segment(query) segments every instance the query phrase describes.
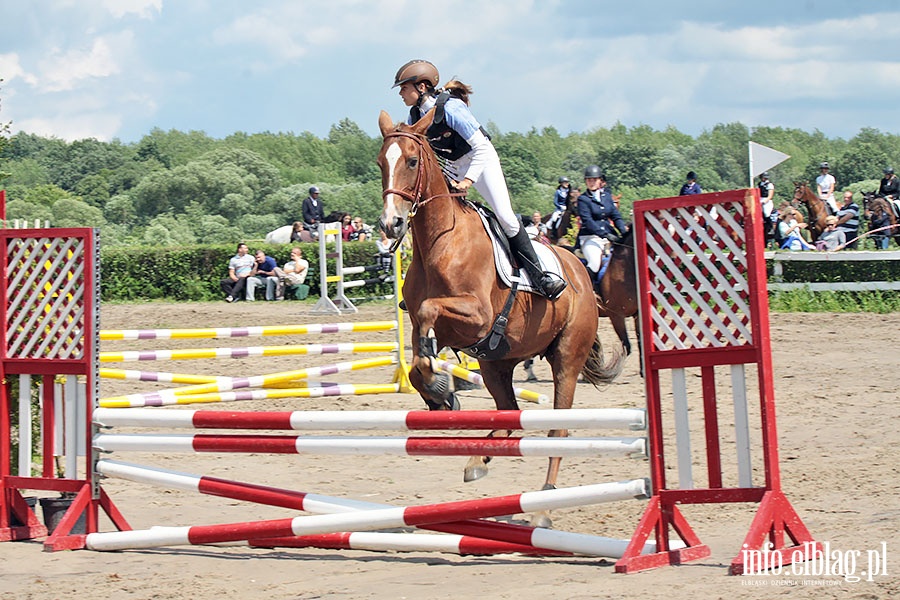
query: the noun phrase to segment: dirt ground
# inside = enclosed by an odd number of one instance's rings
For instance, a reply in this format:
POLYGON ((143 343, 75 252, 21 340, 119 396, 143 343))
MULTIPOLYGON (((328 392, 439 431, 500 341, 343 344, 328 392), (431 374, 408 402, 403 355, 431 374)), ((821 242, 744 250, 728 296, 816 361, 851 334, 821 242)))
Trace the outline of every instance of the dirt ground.
MULTIPOLYGON (((754 505, 684 506, 685 517, 712 551, 712 557, 684 565, 631 575, 615 574, 612 560, 592 558, 537 558, 518 555, 476 557, 436 554, 204 546, 102 553, 86 551, 44 553, 39 541, 0 544, 0 598, 57 599, 71 596, 144 599, 301 598, 490 598, 519 600, 601 598, 758 598, 766 595, 863 599, 900 597, 900 564, 897 442, 900 314, 881 315, 773 314, 771 324, 783 488, 816 540, 828 543, 836 561, 858 556, 855 572, 862 578, 810 575, 728 576, 726 567, 739 550, 755 509, 754 505), (886 553, 887 575, 865 576, 868 552, 886 553)), ((495 458, 489 477, 467 484, 461 480, 465 458, 265 455, 113 453, 113 459, 332 496, 405 506, 536 491, 544 481, 545 458, 495 458)), ((356 315, 311 317, 309 303, 219 303, 104 305, 101 316, 102 329, 217 327, 384 320, 394 318, 391 307, 364 305, 356 315)), ((134 528, 228 523, 297 516, 291 511, 110 479, 103 486, 134 528)), ((102 367, 238 376, 261 375, 357 359, 365 356, 289 356, 106 364, 102 367)), ((423 406, 415 394, 392 394, 208 404, 204 410, 354 410, 417 409, 423 406)), ((561 530, 629 539, 647 503, 635 501, 554 511, 554 527, 561 530)), ((391 341, 392 332, 374 332, 313 336, 102 343, 101 351, 375 341, 391 341)), ((649 476, 646 459, 565 459, 559 482, 561 487, 649 476)), ((636 356, 631 356, 620 379, 601 389, 579 383, 575 407, 643 407, 645 394, 636 356)), ((103 379, 100 397, 161 389, 158 384, 103 379)), ((322 380, 356 383, 388 383, 394 370, 385 367, 322 380)), ((546 362, 536 364, 540 382, 526 385, 518 369, 515 384, 545 393, 552 391, 546 362)), ((474 390, 462 393, 463 409, 488 409, 494 406, 484 391, 474 390)), ((702 424, 692 403, 694 450, 702 452, 702 424)), ((611 327, 605 321, 600 327, 607 352, 614 346, 611 327)), ((704 461, 694 460, 695 476, 702 485, 704 461)), ((719 421, 724 433, 731 418, 722 410, 719 421)), ((735 446, 723 433, 723 455, 735 446)), ((526 411, 547 408, 523 402, 526 411)), ((755 464, 754 481, 760 481, 760 465, 755 464)), ((754 461, 760 463, 759 445, 754 446, 754 461)), ((525 523, 525 514, 506 519, 525 523)), ((689 375, 689 390, 699 379, 689 375)))

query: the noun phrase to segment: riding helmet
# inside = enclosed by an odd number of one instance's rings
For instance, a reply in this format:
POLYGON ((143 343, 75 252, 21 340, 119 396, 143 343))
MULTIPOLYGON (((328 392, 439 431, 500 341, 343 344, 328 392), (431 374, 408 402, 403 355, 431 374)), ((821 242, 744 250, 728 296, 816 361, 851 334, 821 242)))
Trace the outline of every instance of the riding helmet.
POLYGON ((884 169, 884 174, 894 174, 894 170, 892 167, 888 167, 884 169))
POLYGON ((560 185, 564 183, 569 183, 569 178, 565 176, 561 176, 558 178, 558 182, 560 185))
POLYGON ((697 178, 696 172, 690 171, 687 174, 686 179, 689 180, 696 180, 697 178))
POLYGON ((769 177, 769 173, 766 171, 760 174, 760 178, 767 178, 769 177))
POLYGON ((820 165, 820 169, 830 169, 829 164, 828 162, 822 162, 820 165))
POLYGON ((308 191, 309 194, 311 195, 315 193, 319 193, 320 191, 320 189, 316 186, 311 186, 308 191))
POLYGON ((602 172, 599 166, 595 165, 589 165, 584 172, 584 179, 593 178, 598 178, 602 177, 602 172))
POLYGON ((427 83, 432 87, 437 87, 439 82, 439 73, 437 69, 431 62, 420 59, 415 59, 404 64, 396 73, 394 83, 392 87, 398 87, 405 83, 410 82, 415 85, 421 82, 427 83))

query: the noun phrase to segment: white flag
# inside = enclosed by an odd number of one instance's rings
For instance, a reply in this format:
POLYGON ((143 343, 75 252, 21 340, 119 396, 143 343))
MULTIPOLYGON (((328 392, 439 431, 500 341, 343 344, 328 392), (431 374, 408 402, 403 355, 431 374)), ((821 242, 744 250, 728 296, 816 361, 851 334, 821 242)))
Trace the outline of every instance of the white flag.
POLYGON ((784 153, 751 141, 749 141, 749 150, 750 186, 753 187, 753 178, 765 171, 787 160, 790 156, 784 153))

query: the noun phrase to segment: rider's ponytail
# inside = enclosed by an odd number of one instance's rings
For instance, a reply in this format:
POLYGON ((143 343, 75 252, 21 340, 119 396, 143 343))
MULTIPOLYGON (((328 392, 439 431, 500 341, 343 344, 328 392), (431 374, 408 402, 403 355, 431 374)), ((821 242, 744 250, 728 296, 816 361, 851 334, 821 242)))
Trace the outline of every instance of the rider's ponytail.
POLYGON ((473 89, 469 86, 456 79, 453 79, 444 84, 443 89, 451 94, 452 96, 461 100, 467 105, 469 105, 469 95, 473 93, 473 89))

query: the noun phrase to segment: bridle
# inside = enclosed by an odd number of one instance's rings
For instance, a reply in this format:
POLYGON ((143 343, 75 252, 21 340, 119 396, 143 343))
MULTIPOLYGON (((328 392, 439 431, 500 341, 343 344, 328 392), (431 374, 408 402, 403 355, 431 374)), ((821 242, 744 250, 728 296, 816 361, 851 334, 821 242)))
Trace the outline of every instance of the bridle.
POLYGON ((390 188, 383 190, 382 196, 383 200, 390 194, 398 195, 413 204, 409 212, 410 217, 415 215, 419 207, 437 198, 444 197, 464 197, 468 194, 464 191, 452 192, 436 194, 423 199, 422 195, 424 190, 426 161, 431 162, 435 160, 433 153, 426 151, 427 138, 423 135, 399 130, 385 134, 383 139, 401 137, 412 140, 417 146, 419 150, 417 165, 416 179, 412 191, 401 189, 390 188))

